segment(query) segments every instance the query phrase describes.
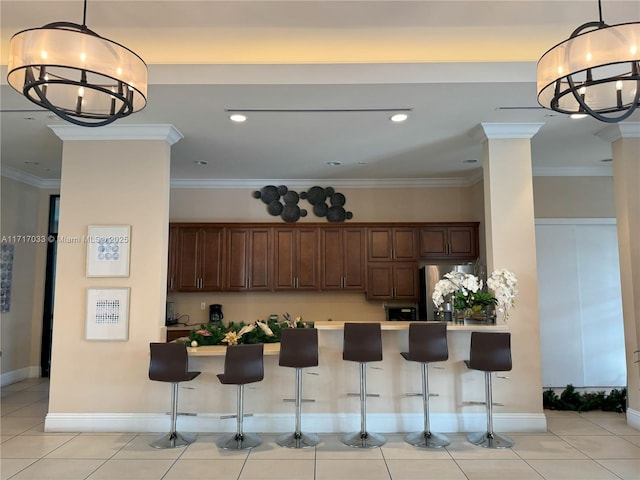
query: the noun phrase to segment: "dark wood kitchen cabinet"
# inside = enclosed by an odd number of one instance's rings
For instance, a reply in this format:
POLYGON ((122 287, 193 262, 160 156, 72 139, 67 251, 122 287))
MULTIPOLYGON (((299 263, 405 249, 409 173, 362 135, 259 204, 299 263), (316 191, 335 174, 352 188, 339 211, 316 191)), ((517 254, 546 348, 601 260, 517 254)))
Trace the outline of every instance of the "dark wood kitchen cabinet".
POLYGON ((168 245, 168 257, 167 280, 167 292, 174 292, 176 288, 176 263, 177 249, 178 231, 178 227, 174 226, 169 226, 168 245))
POLYGON ((418 257, 418 240, 416 228, 408 226, 400 226, 396 227, 369 227, 367 230, 368 246, 368 262, 385 261, 417 261, 418 257))
POLYGON ((177 234, 175 264, 176 279, 175 292, 218 291, 222 290, 223 268, 224 228, 211 226, 178 226, 175 232, 177 234))
POLYGON ((425 260, 436 259, 456 259, 474 261, 479 255, 478 223, 466 223, 465 224, 429 225, 420 228, 420 258, 425 260))
POLYGON ((348 291, 366 291, 366 260, 365 253, 366 229, 361 227, 323 227, 319 229, 321 237, 320 241, 321 289, 325 291, 335 290, 348 291))
POLYGON ((290 290, 300 290, 313 291, 319 289, 319 234, 317 227, 295 227, 283 228, 277 227, 273 229, 274 235, 274 282, 273 289, 277 291, 290 290))
POLYGON ((419 288, 418 263, 414 262, 381 262, 377 263, 369 263, 367 270, 368 271, 367 300, 389 300, 408 301, 415 302, 419 297, 419 288))
POLYGON ((270 291, 272 286, 271 278, 272 270, 270 261, 271 257, 272 229, 268 228, 237 228, 227 228, 225 256, 226 260, 226 281, 224 287, 226 291, 270 291))

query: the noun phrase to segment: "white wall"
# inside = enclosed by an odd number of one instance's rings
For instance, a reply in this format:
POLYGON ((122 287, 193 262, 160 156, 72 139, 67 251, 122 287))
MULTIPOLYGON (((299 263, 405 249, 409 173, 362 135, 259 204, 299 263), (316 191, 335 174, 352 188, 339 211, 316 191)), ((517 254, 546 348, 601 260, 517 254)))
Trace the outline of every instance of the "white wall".
POLYGON ((614 220, 600 219, 558 219, 552 220, 538 220, 536 226, 543 385, 547 387, 564 387, 569 384, 579 387, 620 387, 626 385, 626 370, 616 226, 614 220))

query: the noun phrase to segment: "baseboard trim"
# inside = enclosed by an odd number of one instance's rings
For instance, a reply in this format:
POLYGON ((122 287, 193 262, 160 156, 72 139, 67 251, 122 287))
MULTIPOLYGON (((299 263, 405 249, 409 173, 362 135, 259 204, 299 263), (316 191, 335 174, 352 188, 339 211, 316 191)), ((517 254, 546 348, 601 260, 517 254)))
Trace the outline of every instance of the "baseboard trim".
POLYGON ((41 376, 40 367, 38 366, 30 366, 8 372, 6 372, 0 375, 0 386, 4 387, 5 386, 30 378, 38 378, 41 376))
POLYGON ((636 429, 640 430, 640 412, 633 409, 631 409, 627 408, 626 412, 627 424, 632 427, 636 429))
MULTIPOLYGON (((45 432, 162 432, 169 429, 170 420, 168 415, 141 413, 48 413, 45 419, 45 432)), ((355 413, 343 414, 316 414, 303 414, 302 424, 305 431, 320 433, 338 433, 358 430, 360 426, 360 415, 355 413)), ((430 418, 431 430, 446 433, 481 431, 486 428, 486 417, 484 413, 433 413, 430 418)), ((372 413, 367 416, 367 423, 370 431, 384 433, 409 432, 421 429, 423 424, 422 414, 380 414, 372 413)), ((545 414, 523 413, 494 414, 494 427, 497 432, 546 432, 547 426, 545 414)), ((235 419, 220 419, 220 414, 207 413, 195 416, 187 415, 177 417, 179 430, 205 433, 234 432, 236 427, 235 419)), ((244 420, 246 431, 281 433, 290 431, 294 426, 294 417, 290 414, 256 414, 244 420)))

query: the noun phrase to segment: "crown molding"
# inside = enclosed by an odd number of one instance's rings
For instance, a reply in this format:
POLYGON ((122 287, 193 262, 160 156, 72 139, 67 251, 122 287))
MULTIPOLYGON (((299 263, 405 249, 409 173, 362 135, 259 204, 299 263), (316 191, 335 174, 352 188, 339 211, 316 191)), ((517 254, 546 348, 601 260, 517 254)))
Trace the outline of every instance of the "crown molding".
POLYGON ((567 177, 590 176, 598 176, 613 177, 613 167, 609 165, 607 166, 577 167, 543 167, 533 168, 533 177, 567 177))
POLYGON ((5 165, 0 165, 0 175, 13 180, 21 182, 36 188, 45 189, 60 189, 60 179, 45 179, 16 169, 5 165))
POLYGON ((487 123, 483 122, 471 130, 470 135, 474 140, 483 142, 488 139, 529 139, 533 137, 544 124, 544 122, 528 123, 487 123))
POLYGON ((468 177, 428 178, 369 179, 171 179, 171 188, 207 188, 211 189, 220 188, 251 188, 258 189, 268 185, 285 185, 290 188, 309 188, 315 185, 330 185, 334 187, 349 188, 427 188, 450 187, 467 187, 473 185, 480 179, 481 174, 468 177))
POLYGON ((622 138, 640 138, 640 122, 629 122, 625 123, 621 123, 608 126, 596 133, 596 136, 608 142, 613 142, 622 138))
POLYGON ((123 124, 119 125, 109 125, 99 128, 90 128, 71 125, 47 125, 62 141, 116 140, 165 140, 170 146, 176 143, 184 137, 173 125, 167 124, 154 124, 144 125, 123 124))

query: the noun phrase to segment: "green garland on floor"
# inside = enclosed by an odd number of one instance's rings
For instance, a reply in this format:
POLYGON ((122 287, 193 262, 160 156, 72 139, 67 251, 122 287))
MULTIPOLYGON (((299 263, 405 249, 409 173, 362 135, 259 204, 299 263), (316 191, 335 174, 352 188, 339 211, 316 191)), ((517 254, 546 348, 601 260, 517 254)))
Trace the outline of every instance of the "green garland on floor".
POLYGON ((593 393, 581 393, 576 391, 574 386, 569 384, 559 396, 551 389, 543 391, 543 408, 553 410, 570 410, 579 412, 593 410, 598 410, 620 412, 626 412, 627 396, 627 388, 612 389, 608 396, 604 391, 600 391, 593 393))

